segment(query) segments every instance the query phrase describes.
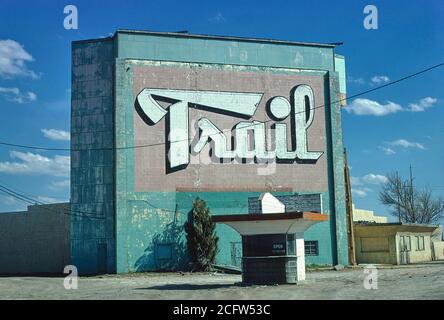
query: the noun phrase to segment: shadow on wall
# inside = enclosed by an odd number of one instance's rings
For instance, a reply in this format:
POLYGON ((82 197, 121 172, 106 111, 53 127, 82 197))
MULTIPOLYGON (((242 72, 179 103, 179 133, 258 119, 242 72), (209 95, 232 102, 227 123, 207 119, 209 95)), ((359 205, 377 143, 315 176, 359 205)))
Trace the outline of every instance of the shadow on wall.
POLYGON ((162 232, 159 232, 154 235, 150 244, 145 250, 143 255, 135 263, 134 267, 137 272, 150 271, 184 271, 188 269, 188 257, 183 225, 173 221, 165 226, 162 232))

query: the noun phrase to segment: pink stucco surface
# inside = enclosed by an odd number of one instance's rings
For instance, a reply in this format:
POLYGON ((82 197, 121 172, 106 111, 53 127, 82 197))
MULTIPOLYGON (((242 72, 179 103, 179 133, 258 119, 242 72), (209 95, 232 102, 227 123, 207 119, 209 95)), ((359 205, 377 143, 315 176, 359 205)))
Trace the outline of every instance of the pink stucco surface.
MULTIPOLYGON (((235 162, 217 163, 209 161, 209 144, 198 155, 190 155, 190 164, 183 170, 167 173, 165 159, 167 152, 165 144, 165 119, 154 125, 147 125, 134 109, 134 145, 143 145, 160 144, 146 148, 138 148, 134 150, 134 180, 136 192, 160 192, 184 190, 215 191, 265 191, 285 190, 322 192, 327 190, 326 137, 324 106, 315 110, 314 120, 308 131, 308 151, 323 151, 324 153, 315 164, 299 163, 277 163, 274 170, 270 164, 267 170, 264 164, 244 163, 235 162)), ((190 136, 195 137, 194 122, 205 116, 226 134, 230 146, 231 142, 231 130, 239 121, 267 121, 267 133, 275 121, 271 121, 266 112, 266 104, 269 99, 276 96, 290 97, 290 91, 297 85, 306 84, 312 87, 315 95, 315 106, 324 105, 324 85, 323 76, 302 74, 295 72, 279 72, 279 69, 263 71, 247 71, 239 67, 229 66, 222 68, 192 64, 184 64, 161 66, 139 63, 134 66, 133 92, 135 100, 138 93, 145 88, 221 91, 263 93, 263 97, 253 117, 249 120, 202 110, 189 109, 190 136)), ((290 116, 283 121, 290 129, 290 116)), ((267 143, 272 148, 271 142, 275 138, 269 135, 267 143)))

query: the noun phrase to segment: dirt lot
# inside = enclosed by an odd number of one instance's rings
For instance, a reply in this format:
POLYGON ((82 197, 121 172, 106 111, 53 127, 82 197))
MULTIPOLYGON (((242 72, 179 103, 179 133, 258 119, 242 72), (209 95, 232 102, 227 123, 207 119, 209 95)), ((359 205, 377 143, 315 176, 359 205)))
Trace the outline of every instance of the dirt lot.
POLYGON ((0 299, 180 299, 335 299, 444 299, 444 263, 433 263, 435 264, 385 268, 378 268, 378 290, 368 290, 364 288, 363 281, 366 276, 361 268, 352 269, 320 271, 311 271, 307 273, 307 280, 302 284, 295 285, 263 286, 240 286, 241 276, 237 275, 213 274, 165 274, 151 273, 128 275, 109 275, 97 277, 84 277, 79 279, 77 290, 66 290, 63 285, 63 278, 51 277, 0 277, 0 299))

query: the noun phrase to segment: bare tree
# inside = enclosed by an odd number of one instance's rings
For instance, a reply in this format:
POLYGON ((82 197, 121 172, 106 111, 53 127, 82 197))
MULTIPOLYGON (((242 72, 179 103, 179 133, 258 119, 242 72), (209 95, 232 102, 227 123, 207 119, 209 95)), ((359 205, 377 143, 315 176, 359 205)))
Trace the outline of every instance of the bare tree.
POLYGON ((429 224, 438 222, 441 217, 444 210, 444 201, 441 197, 433 199, 431 190, 426 188, 422 190, 418 190, 413 187, 411 181, 400 178, 397 173, 391 173, 387 175, 387 182, 383 184, 382 189, 379 194, 379 199, 382 204, 390 206, 392 210, 391 214, 397 217, 400 222, 429 224))
POLYGON ((417 223, 433 223, 438 221, 442 217, 442 213, 444 210, 444 201, 442 198, 434 199, 432 197, 432 193, 430 189, 427 188, 418 192, 417 201, 418 212, 417 223))

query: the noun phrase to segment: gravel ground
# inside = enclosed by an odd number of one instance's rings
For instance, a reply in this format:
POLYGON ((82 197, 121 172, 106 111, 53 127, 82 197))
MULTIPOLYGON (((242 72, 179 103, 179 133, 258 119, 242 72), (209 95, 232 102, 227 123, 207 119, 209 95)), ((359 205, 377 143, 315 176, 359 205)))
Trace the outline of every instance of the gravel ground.
POLYGON ((63 277, 0 277, 0 299, 163 299, 190 299, 194 300, 205 299, 343 299, 444 299, 444 263, 432 263, 434 264, 396 267, 378 267, 378 290, 368 290, 364 288, 363 281, 366 276, 362 268, 308 272, 306 281, 297 285, 245 286, 240 285, 241 276, 237 275, 217 274, 207 274, 151 273, 86 277, 79 278, 77 290, 66 290, 63 285, 63 277))

